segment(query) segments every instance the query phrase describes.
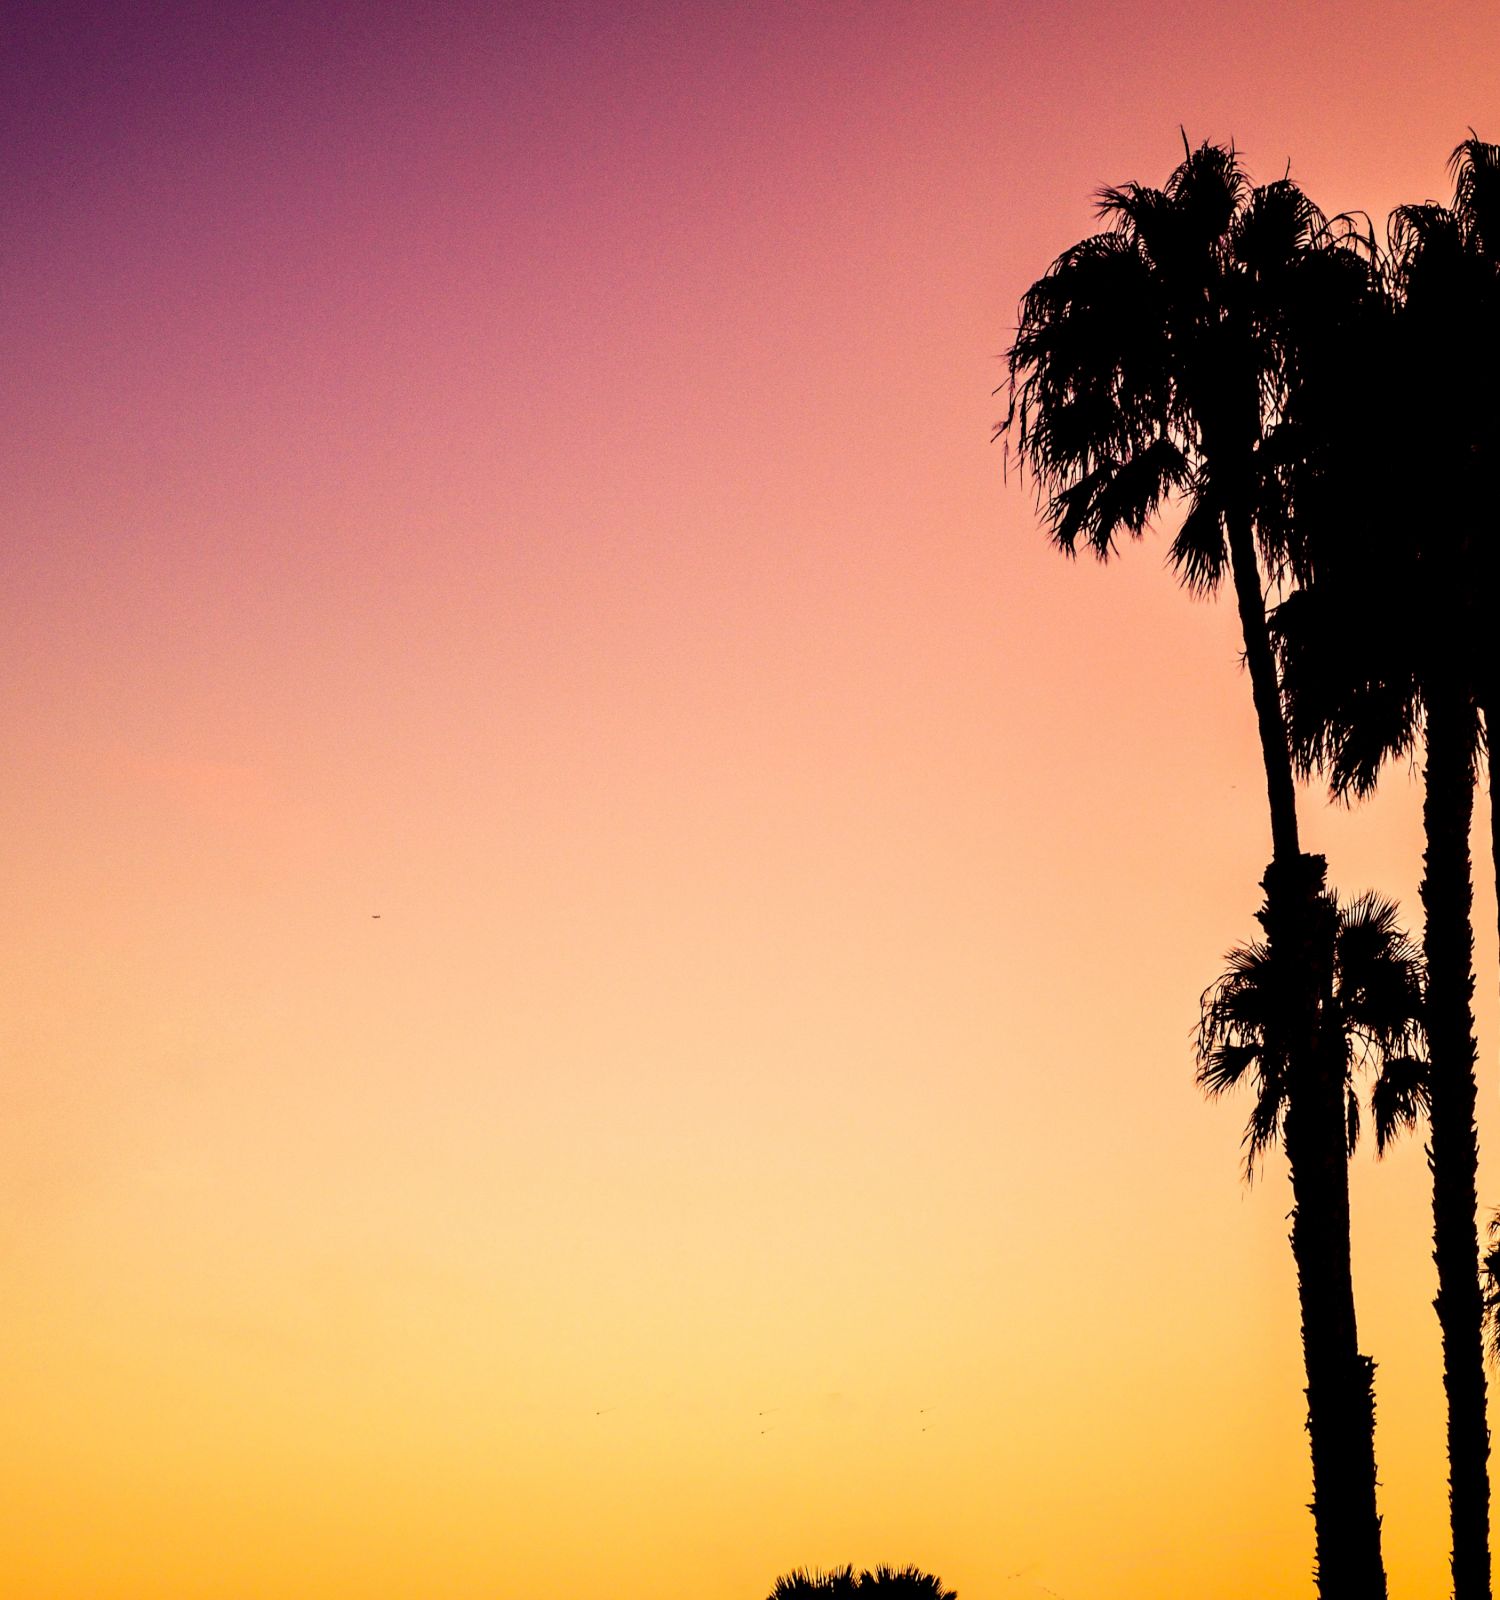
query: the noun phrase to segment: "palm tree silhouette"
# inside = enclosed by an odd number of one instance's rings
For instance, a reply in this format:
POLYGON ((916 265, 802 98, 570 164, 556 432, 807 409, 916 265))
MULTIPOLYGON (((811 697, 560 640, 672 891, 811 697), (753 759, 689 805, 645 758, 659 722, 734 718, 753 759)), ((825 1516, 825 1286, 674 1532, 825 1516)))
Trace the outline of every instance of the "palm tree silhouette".
MULTIPOLYGON (((1423 963, 1419 949, 1398 924, 1398 908, 1370 892, 1346 904, 1335 902, 1329 962, 1333 980, 1319 1020, 1318 1044, 1330 1071, 1339 1073, 1344 1083, 1347 1151, 1354 1152, 1362 1125, 1355 1077, 1361 1068, 1377 1073, 1370 1099, 1380 1152, 1427 1109, 1427 1064, 1423 1052, 1423 963)), ((1290 1067, 1278 1015, 1298 980, 1263 942, 1237 946, 1226 956, 1226 970, 1203 995, 1197 1047, 1199 1086, 1214 1097, 1249 1084, 1254 1096, 1244 1139, 1247 1181, 1252 1178, 1265 1156, 1283 1137, 1289 1095, 1290 1067)))
POLYGON ((1014 429, 1018 455, 1035 477, 1054 540, 1069 555, 1082 543, 1106 559, 1123 533, 1138 537, 1164 502, 1186 506, 1170 555, 1184 584, 1211 593, 1228 574, 1237 605, 1265 772, 1273 849, 1259 917, 1285 984, 1273 1021, 1286 1074, 1283 1132, 1295 1200, 1293 1230, 1307 1385, 1318 1581, 1324 1596, 1363 1600, 1385 1596, 1373 1449, 1373 1364, 1359 1351, 1350 1266, 1344 1083, 1319 1049, 1319 1013, 1329 994, 1332 906, 1323 893, 1327 863, 1301 850, 1292 763, 1266 612, 1260 561, 1275 575, 1295 554, 1294 515, 1278 450, 1302 370, 1358 312, 1369 293, 1370 266, 1290 179, 1251 189, 1233 149, 1185 144, 1184 158, 1161 190, 1134 184, 1103 190, 1098 207, 1109 228, 1066 251, 1023 297, 1017 334, 1009 352, 1010 408, 1000 433, 1014 429))
POLYGON ((957 1600, 956 1592, 945 1587, 939 1578, 910 1565, 899 1568, 882 1565, 856 1574, 850 1565, 823 1572, 800 1568, 777 1578, 768 1600, 849 1600, 853 1597, 870 1597, 874 1600, 957 1600))
MULTIPOLYGON (((1482 141, 1472 134, 1449 158, 1454 184, 1452 207, 1469 265, 1464 323, 1456 342, 1450 342, 1443 353, 1450 367, 1445 374, 1463 429, 1462 453, 1470 472, 1470 488, 1483 499, 1470 500, 1469 511, 1492 496, 1500 449, 1500 399, 1492 378, 1500 363, 1500 145, 1482 141)), ((1483 711, 1488 751, 1493 863, 1500 898, 1500 786, 1496 785, 1495 750, 1500 711, 1500 662, 1479 633, 1474 675, 1476 696, 1483 711)), ((1470 541, 1466 551, 1471 598, 1488 626, 1500 585, 1500 552, 1492 538, 1470 541)))
POLYGON ((1424 905, 1434 1246, 1447 1404, 1453 1575, 1456 1600, 1488 1600, 1490 1593, 1488 1452, 1482 1292, 1478 1276, 1476 1091, 1470 826, 1481 741, 1480 707, 1495 676, 1490 613, 1496 592, 1493 539, 1481 537, 1474 514, 1491 490, 1500 426, 1493 374, 1500 359, 1500 150, 1471 138, 1453 152, 1454 204, 1403 207, 1392 216, 1383 312, 1363 355, 1364 381, 1303 385, 1303 438, 1315 442, 1287 471, 1301 519, 1320 530, 1308 551, 1306 587, 1279 607, 1275 620, 1294 755, 1303 769, 1323 768, 1336 797, 1364 796, 1374 788, 1385 760, 1423 749, 1425 850, 1421 897, 1424 905), (1387 443, 1390 395, 1416 394, 1400 459, 1392 462, 1387 443), (1372 619, 1400 615, 1400 628, 1376 627, 1372 619))

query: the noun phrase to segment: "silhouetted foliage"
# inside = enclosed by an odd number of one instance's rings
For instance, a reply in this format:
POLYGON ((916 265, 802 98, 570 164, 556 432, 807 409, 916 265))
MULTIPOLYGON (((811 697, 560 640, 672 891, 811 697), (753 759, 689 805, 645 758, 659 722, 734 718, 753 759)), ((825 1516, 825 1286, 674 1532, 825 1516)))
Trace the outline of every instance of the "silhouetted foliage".
POLYGON ((869 1600, 957 1600, 956 1592, 945 1587, 939 1578, 910 1565, 898 1569, 884 1564, 855 1574, 851 1565, 825 1572, 800 1568, 777 1578, 768 1600, 846 1600, 854 1595, 869 1600))
MULTIPOLYGON (((1285 475, 1300 527, 1317 529, 1301 577, 1305 587, 1285 601, 1275 616, 1288 725, 1299 766, 1324 770, 1337 797, 1367 795, 1387 760, 1423 754, 1425 941, 1430 1059, 1425 1085, 1433 1182, 1434 1245, 1447 1400, 1454 1581, 1456 1600, 1489 1600, 1488 1432, 1485 1425, 1484 1306, 1478 1274, 1470 825, 1484 714, 1492 723, 1498 679, 1492 632, 1496 598, 1496 543, 1482 509, 1493 503, 1500 443, 1500 149, 1471 138, 1452 157, 1454 203, 1405 206, 1392 215, 1380 276, 1379 309, 1343 362, 1354 383, 1331 376, 1298 392, 1301 455, 1287 461, 1285 475), (1401 407, 1402 450, 1390 449, 1392 399, 1420 398, 1401 407)), ((1500 882, 1499 829, 1491 843, 1500 882)))
POLYGON ((852 1567, 846 1565, 826 1572, 816 1569, 799 1568, 777 1578, 768 1600, 847 1600, 858 1592, 859 1582, 852 1567))
POLYGON ((1265 771, 1273 852, 1260 915, 1283 987, 1275 1047, 1285 1064, 1285 1140, 1295 1200, 1293 1235, 1306 1369, 1319 1587, 1328 1600, 1384 1600, 1373 1446, 1372 1362, 1359 1352, 1349 1255, 1344 1075, 1318 1048, 1319 1011, 1327 996, 1325 862, 1301 851, 1291 752, 1266 614, 1262 564, 1273 579, 1306 566, 1304 531, 1290 495, 1288 464, 1299 454, 1299 398, 1311 375, 1327 372, 1373 294, 1373 265, 1352 222, 1326 218, 1289 178, 1252 189, 1232 148, 1184 142, 1185 156, 1161 190, 1132 184, 1102 190, 1098 207, 1107 229, 1065 251, 1024 296, 1009 362, 1010 406, 1001 428, 1036 481, 1042 513, 1059 548, 1072 555, 1081 543, 1106 559, 1122 535, 1140 537, 1157 510, 1170 503, 1183 512, 1170 557, 1188 588, 1209 593, 1228 575, 1235 595, 1265 771))
POLYGON ((1500 1363, 1500 1210, 1492 1213, 1488 1228, 1489 1245, 1484 1254, 1482 1264, 1482 1287, 1486 1346, 1490 1359, 1500 1363))
MULTIPOLYGON (((1368 893, 1345 905, 1333 902, 1329 964, 1333 978, 1319 1020, 1319 1044, 1327 1059, 1337 1062, 1345 1085, 1345 1126, 1349 1153, 1357 1146, 1361 1123, 1356 1076, 1362 1069, 1377 1075, 1371 1097, 1378 1147, 1382 1152, 1400 1127, 1412 1125, 1428 1100, 1422 1017, 1422 958, 1399 923, 1395 904, 1368 893)), ((1248 1084, 1254 1098, 1244 1140, 1247 1179, 1282 1135, 1287 1105, 1290 1065, 1277 1015, 1296 988, 1264 942, 1256 942, 1231 949, 1224 974, 1203 994, 1198 1042, 1198 1084, 1213 1097, 1248 1084)))

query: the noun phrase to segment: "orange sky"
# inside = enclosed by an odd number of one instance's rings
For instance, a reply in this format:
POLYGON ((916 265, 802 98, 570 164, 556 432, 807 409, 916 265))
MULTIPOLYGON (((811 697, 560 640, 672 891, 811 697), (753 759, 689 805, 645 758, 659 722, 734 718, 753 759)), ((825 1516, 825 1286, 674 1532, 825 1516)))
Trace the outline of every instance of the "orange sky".
MULTIPOLYGON (((1204 1106, 1190 1080, 1196 998, 1250 922, 1269 845, 1252 715, 1229 612, 1176 593, 1155 541, 1108 570, 1059 560, 989 436, 1018 295, 1092 220, 1098 185, 1165 178, 1188 135, 1236 141, 1259 178, 1292 170, 1329 211, 1444 195, 1446 153, 1498 105, 1500 14, 1488 6, 430 4, 76 5, 25 5, 7 43, 6 148, 3 628, 0 1228, 5 1288, 0 1566, 20 1600, 484 1600, 539 1591, 638 1600, 743 1600, 795 1563, 918 1561, 974 1600, 1284 1600, 1311 1595, 1309 1490, 1284 1177, 1240 1183, 1241 1105, 1204 1106)), ((1377 1358, 1382 1506, 1394 1600, 1447 1592, 1442 1415, 1421 1149, 1356 1162, 1356 1277, 1365 1347, 1377 1358)), ((1402 770, 1358 813, 1308 806, 1305 829, 1344 889, 1383 888, 1416 913, 1419 790, 1402 770)), ((1480 875, 1481 1138, 1497 1139, 1494 893, 1480 875)))

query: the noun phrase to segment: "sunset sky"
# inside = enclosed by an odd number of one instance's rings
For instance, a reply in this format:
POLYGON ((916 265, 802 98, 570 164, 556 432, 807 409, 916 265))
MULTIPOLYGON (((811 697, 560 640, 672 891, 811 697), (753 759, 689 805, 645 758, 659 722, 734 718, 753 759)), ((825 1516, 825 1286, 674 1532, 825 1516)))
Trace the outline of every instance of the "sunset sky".
MULTIPOLYGON (((972 1600, 1307 1600, 1313 1554, 1301 1363, 1282 1162, 1243 1185, 1240 1102, 1206 1106, 1191 1082, 1198 995, 1252 924, 1269 840, 1253 717, 1231 611, 1180 594, 1155 536, 1108 568, 1059 558, 991 433, 1019 295, 1063 248, 1091 231, 1100 184, 1165 178, 1189 139, 1234 140, 1257 179, 1291 171, 1329 212, 1447 196, 1446 156, 1469 129, 1500 139, 1500 8, 1492 4, 796 3, 19 3, 0 36, 4 165, 0 849, 0 1567, 16 1600, 758 1600, 794 1564, 918 1562, 972 1600)), ((1448 1592, 1443 1417, 1423 1153, 1355 1160, 1355 1264, 1363 1346, 1378 1360, 1378 1449, 1392 1600, 1448 1592)), ((1304 831, 1342 889, 1394 893, 1416 927, 1420 787, 1398 767, 1375 802, 1348 813, 1307 792, 1304 831)), ((1494 896, 1480 855, 1481 1205, 1500 1204, 1494 896)))

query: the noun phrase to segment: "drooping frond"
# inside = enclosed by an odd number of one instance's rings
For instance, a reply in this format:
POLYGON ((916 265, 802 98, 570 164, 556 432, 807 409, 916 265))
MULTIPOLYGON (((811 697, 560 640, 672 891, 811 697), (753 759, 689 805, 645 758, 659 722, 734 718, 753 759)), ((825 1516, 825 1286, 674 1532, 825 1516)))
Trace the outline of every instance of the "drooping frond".
POLYGON ((1449 168, 1454 184, 1453 211, 1458 215, 1478 254, 1500 261, 1500 145, 1482 141, 1471 132, 1471 137, 1458 145, 1450 158, 1449 168))
POLYGON ((1260 941, 1236 947, 1227 953, 1225 973, 1203 995, 1200 1025, 1200 1055, 1222 1041, 1244 1035, 1260 1036, 1269 1027, 1274 1026, 1275 1008, 1278 1001, 1277 970, 1268 946, 1260 941))
POLYGON ((1256 279, 1281 285, 1304 264, 1302 259, 1328 226, 1324 215, 1299 186, 1287 178, 1256 187, 1235 217, 1228 235, 1235 260, 1256 279))
POLYGON ((1389 243, 1393 266, 1403 286, 1408 287, 1413 274, 1423 271, 1451 270, 1451 265, 1461 257, 1464 245, 1462 223, 1458 213, 1436 202, 1401 205, 1392 214, 1388 228, 1389 243))
POLYGON ((1248 1083, 1254 1096, 1243 1142, 1246 1179, 1252 1181, 1265 1152, 1281 1138, 1288 1084, 1287 1057, 1277 1020, 1279 1007, 1284 1004, 1274 960, 1266 944, 1254 943, 1235 947, 1226 956, 1226 971, 1202 996, 1197 1044, 1197 1085, 1212 1098, 1248 1083))
POLYGON ((1377 596, 1368 595, 1368 610, 1359 603, 1370 587, 1360 582, 1343 589, 1332 579, 1293 592, 1271 615, 1271 628, 1281 667, 1284 713, 1294 761, 1303 774, 1323 771, 1336 798, 1363 797, 1373 791, 1386 761, 1408 755, 1415 746, 1420 726, 1420 700, 1417 667, 1404 639, 1381 627, 1381 614, 1392 597, 1377 606, 1377 596))
POLYGON ((1419 1120, 1430 1112, 1430 1077, 1427 1061, 1413 1057, 1396 1057, 1385 1062, 1371 1092, 1371 1109, 1376 1131, 1377 1154, 1383 1155, 1395 1138, 1416 1128, 1419 1120))
POLYGON ((1228 554, 1223 521, 1223 507, 1210 472, 1201 468, 1194 478, 1190 503, 1169 550, 1169 562, 1191 593, 1207 596, 1215 591, 1228 565, 1228 554))
POLYGON ((1205 242, 1216 242, 1224 238, 1245 197, 1248 181, 1234 146, 1219 146, 1206 141, 1187 154, 1168 180, 1167 191, 1179 211, 1190 221, 1197 236, 1205 242))
POLYGON ((1481 1262, 1482 1310, 1486 1349, 1492 1362, 1500 1362, 1500 1210, 1492 1213, 1488 1228, 1489 1246, 1485 1251, 1481 1262))
POLYGON ((1049 510, 1056 543, 1071 554, 1080 540, 1102 557, 1110 552, 1118 529, 1138 537, 1162 502, 1185 481, 1187 466, 1181 451, 1169 438, 1159 437, 1122 460, 1104 462, 1094 470, 1056 492, 1049 510))

